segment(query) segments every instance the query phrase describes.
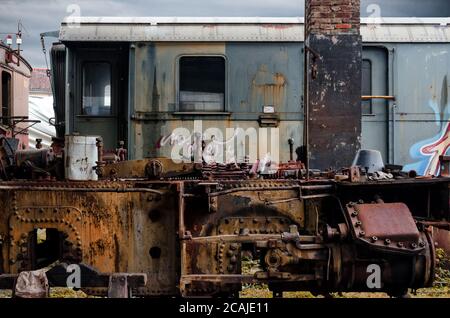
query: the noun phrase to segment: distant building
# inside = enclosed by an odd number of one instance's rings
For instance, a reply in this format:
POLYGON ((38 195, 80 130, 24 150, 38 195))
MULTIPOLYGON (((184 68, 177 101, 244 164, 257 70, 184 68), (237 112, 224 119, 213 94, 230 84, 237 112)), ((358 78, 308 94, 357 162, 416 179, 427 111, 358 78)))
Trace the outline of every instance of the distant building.
POLYGON ((54 117, 53 103, 53 99, 50 81, 50 79, 47 75, 47 70, 43 68, 33 68, 29 90, 29 120, 39 120, 40 122, 29 128, 29 143, 30 147, 34 147, 36 143, 36 139, 42 139, 42 144, 49 146, 51 142, 51 138, 56 135, 54 126, 50 125, 49 120, 54 117))

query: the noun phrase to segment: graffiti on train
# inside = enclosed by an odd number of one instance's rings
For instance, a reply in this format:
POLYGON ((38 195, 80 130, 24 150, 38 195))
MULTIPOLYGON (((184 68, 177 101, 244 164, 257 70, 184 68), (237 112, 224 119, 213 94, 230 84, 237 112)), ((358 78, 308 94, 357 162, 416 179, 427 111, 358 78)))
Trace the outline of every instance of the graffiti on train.
POLYGON ((438 175, 440 170, 439 157, 447 154, 450 147, 450 115, 449 113, 450 109, 447 100, 443 103, 434 99, 429 101, 429 105, 434 111, 436 124, 440 127, 439 132, 434 137, 418 142, 411 147, 410 152, 411 157, 417 161, 404 167, 404 171, 415 170, 420 175, 427 176, 438 175))

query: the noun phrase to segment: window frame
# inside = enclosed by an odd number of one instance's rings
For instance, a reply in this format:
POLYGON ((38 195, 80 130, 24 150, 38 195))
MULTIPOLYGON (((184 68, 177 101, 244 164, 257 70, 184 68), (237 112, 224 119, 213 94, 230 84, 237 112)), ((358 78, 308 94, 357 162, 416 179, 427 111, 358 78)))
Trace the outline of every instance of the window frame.
MULTIPOLYGON (((362 60, 361 67, 361 95, 365 95, 363 92, 362 88, 363 82, 363 71, 364 67, 363 66, 365 61, 369 62, 370 68, 370 94, 368 95, 373 95, 373 64, 371 59, 367 58, 363 58, 362 60)), ((361 100, 361 114, 364 116, 373 116, 375 115, 373 109, 373 101, 374 100, 370 99, 365 101, 361 100), (370 112, 366 113, 363 112, 363 103, 365 102, 369 102, 369 106, 370 112)))
MULTIPOLYGON (((4 97, 3 84, 5 74, 8 78, 7 92, 8 100, 7 109, 7 113, 5 117, 10 117, 12 116, 13 100, 13 87, 12 80, 13 82, 13 77, 11 73, 5 70, 1 70, 1 80, 0 78, 1 85, 1 90, 0 94, 1 100, 1 105, 0 116, 3 117, 3 107, 4 109, 3 101, 4 97)), ((11 122, 9 118, 3 118, 0 120, 0 124, 3 126, 8 126, 11 122)))
POLYGON ((116 112, 114 92, 116 88, 114 82, 114 71, 112 63, 108 60, 98 59, 84 59, 80 64, 80 104, 76 116, 81 117, 103 118, 116 117, 116 112), (86 64, 92 64, 94 63, 100 64, 104 63, 109 65, 110 75, 110 113, 107 115, 99 115, 85 114, 83 105, 84 89, 84 78, 83 74, 84 70, 86 64))
POLYGON ((176 100, 175 102, 176 106, 175 108, 176 110, 174 114, 181 115, 187 115, 191 114, 198 115, 229 115, 229 100, 228 67, 228 60, 226 55, 222 54, 203 54, 199 53, 197 54, 181 54, 176 57, 175 78, 175 95, 176 100), (224 101, 222 110, 212 111, 204 111, 200 110, 186 111, 181 109, 180 98, 180 83, 181 77, 180 70, 180 60, 184 57, 218 57, 223 58, 225 70, 224 71, 225 78, 224 81, 224 101))

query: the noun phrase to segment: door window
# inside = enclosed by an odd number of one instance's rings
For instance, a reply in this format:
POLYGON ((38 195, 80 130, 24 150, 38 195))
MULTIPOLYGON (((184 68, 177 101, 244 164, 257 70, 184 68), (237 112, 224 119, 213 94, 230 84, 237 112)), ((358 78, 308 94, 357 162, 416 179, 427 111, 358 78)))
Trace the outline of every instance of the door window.
POLYGON ((82 114, 92 116, 107 116, 112 114, 111 107, 111 64, 104 62, 87 62, 83 64, 82 71, 82 114))

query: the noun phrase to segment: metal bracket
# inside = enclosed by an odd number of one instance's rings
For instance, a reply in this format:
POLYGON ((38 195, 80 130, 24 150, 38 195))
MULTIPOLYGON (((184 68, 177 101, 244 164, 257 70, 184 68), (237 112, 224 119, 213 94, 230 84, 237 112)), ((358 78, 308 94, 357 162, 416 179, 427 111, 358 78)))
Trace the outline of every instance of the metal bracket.
POLYGON ((128 283, 128 278, 126 274, 112 274, 109 279, 108 294, 108 298, 130 298, 131 296, 131 288, 129 288, 128 283))

